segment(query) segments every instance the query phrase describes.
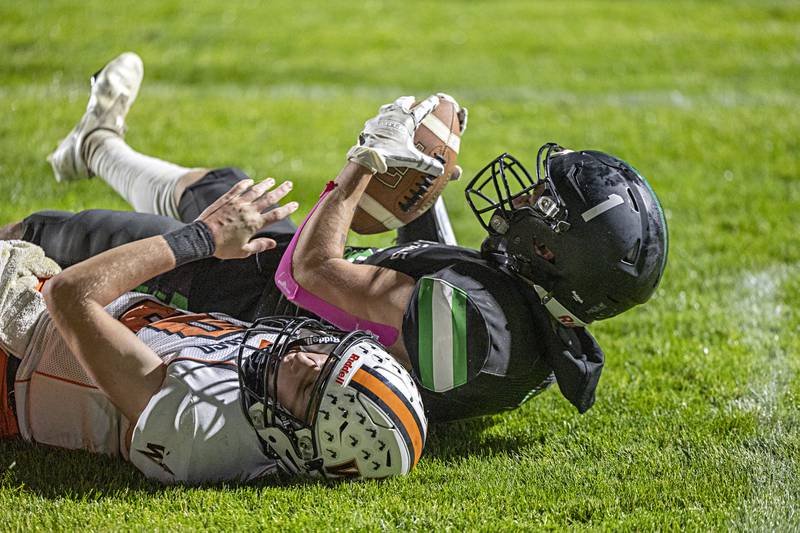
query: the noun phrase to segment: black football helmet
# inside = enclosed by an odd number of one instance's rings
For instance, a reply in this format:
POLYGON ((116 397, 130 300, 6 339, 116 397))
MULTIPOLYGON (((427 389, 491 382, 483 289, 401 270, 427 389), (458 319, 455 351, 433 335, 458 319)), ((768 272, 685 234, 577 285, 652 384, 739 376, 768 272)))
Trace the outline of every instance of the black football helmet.
POLYGON ((531 284, 550 313, 561 323, 568 326, 584 326, 595 320, 610 318, 648 300, 656 289, 666 265, 668 246, 667 226, 662 208, 653 190, 643 176, 626 162, 600 151, 571 151, 553 143, 542 145, 537 154, 535 180, 518 160, 506 152, 489 163, 467 184, 466 197, 474 213, 489 235, 482 244, 482 252, 531 284))

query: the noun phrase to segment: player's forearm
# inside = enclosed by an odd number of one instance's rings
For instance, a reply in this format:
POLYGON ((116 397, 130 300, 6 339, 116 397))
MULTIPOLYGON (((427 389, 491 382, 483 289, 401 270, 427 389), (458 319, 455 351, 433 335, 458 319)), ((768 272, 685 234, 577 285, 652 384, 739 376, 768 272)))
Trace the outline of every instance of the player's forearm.
POLYGON ((74 305, 90 301, 104 306, 123 294, 150 279, 174 268, 175 264, 174 254, 163 237, 156 236, 131 243, 114 248, 71 267, 49 281, 45 288, 45 295, 55 301, 67 301, 74 305))
POLYGON ((370 170, 349 161, 340 172, 335 181, 336 186, 318 205, 314 214, 307 222, 298 240, 293 264, 298 281, 305 286, 301 279, 307 277, 328 261, 342 258, 347 235, 358 203, 373 174, 370 170))
POLYGON ((398 337, 402 324, 403 314, 415 284, 413 279, 398 272, 369 265, 355 265, 342 258, 346 235, 358 202, 372 175, 371 170, 349 162, 340 173, 333 189, 328 188, 296 234, 286 251, 276 273, 276 284, 290 300, 344 329, 370 329, 387 347, 403 343, 398 337))
POLYGON ((299 234, 295 251, 293 255, 292 267, 295 278, 300 285, 329 301, 336 301, 338 305, 346 309, 350 307, 347 297, 359 292, 357 287, 351 286, 356 280, 351 276, 347 276, 347 266, 353 267, 342 258, 349 227, 359 200, 373 174, 370 170, 349 161, 337 176, 334 187, 318 204, 299 234))

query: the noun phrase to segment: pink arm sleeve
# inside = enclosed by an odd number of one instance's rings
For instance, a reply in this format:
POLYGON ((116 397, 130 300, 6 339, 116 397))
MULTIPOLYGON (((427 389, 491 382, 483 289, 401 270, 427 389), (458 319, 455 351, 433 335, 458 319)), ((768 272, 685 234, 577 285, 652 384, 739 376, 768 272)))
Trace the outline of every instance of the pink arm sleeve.
POLYGON ((322 193, 318 202, 312 209, 297 231, 283 255, 275 275, 275 283, 288 300, 303 308, 316 314, 325 320, 344 330, 350 331, 359 329, 368 331, 377 336, 382 345, 389 346, 395 343, 399 334, 397 329, 388 325, 375 323, 358 317, 309 292, 297 283, 293 276, 292 269, 293 257, 298 240, 307 223, 314 214, 317 208, 324 199, 336 186, 333 181, 329 181, 322 193))

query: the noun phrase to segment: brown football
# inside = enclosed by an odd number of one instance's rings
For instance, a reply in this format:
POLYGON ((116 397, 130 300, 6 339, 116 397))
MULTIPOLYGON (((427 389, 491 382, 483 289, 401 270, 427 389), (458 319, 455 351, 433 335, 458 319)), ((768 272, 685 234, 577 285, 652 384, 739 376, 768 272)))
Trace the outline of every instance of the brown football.
POLYGON ((443 176, 437 177, 406 168, 390 168, 387 173, 375 175, 371 180, 358 204, 351 226, 352 230, 360 234, 373 234, 396 229, 416 219, 432 206, 448 182, 455 168, 460 144, 461 131, 456 107, 451 101, 441 98, 439 104, 434 111, 423 120, 414 137, 416 147, 425 154, 436 157, 444 162, 445 170, 443 176))

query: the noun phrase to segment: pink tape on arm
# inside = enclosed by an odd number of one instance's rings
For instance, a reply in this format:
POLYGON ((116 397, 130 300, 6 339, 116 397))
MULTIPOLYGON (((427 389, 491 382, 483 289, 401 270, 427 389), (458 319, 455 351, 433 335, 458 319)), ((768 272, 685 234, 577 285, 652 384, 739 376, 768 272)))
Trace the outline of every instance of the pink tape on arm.
POLYGON ((368 331, 377 336, 380 342, 386 346, 390 346, 396 342, 399 334, 397 329, 388 325, 375 323, 355 316, 311 293, 298 284, 293 276, 292 269, 293 257, 297 242, 306 224, 314 214, 317 208, 325 198, 336 186, 333 181, 329 181, 322 193, 318 202, 312 209, 297 231, 283 255, 274 277, 277 286, 288 300, 307 310, 312 312, 343 330, 350 331, 359 329, 368 331))

